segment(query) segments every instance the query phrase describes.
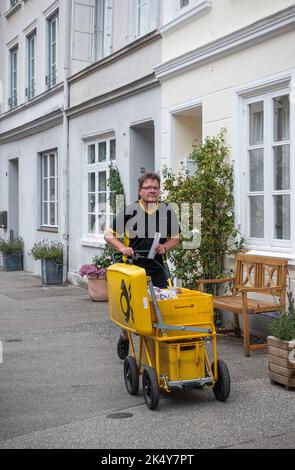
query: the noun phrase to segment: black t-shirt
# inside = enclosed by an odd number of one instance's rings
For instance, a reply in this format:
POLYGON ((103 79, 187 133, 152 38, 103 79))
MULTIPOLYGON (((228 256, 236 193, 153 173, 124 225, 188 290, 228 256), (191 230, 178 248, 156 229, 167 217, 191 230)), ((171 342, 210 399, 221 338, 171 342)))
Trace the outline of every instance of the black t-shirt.
MULTIPOLYGON (((170 238, 178 237, 180 234, 180 228, 175 211, 168 204, 161 202, 159 203, 156 210, 152 211, 145 210, 141 201, 136 201, 117 214, 112 223, 109 230, 119 238, 124 234, 124 244, 132 248, 136 251, 147 251, 141 255, 147 256, 155 239, 156 233, 161 234, 159 243, 163 244, 170 238)), ((163 269, 157 263, 163 265, 162 260, 162 256, 156 254, 155 259, 156 263, 152 260, 137 260, 136 264, 146 269, 148 275, 151 275, 157 271, 163 269)))

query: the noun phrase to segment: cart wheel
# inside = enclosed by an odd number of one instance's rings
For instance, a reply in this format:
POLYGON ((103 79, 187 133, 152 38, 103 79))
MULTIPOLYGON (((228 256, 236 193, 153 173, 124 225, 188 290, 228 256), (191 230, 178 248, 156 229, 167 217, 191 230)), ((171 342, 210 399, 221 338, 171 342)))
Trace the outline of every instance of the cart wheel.
MULTIPOLYGON (((224 402, 226 401, 230 393, 230 377, 229 372, 227 366, 224 361, 220 360, 217 361, 218 375, 218 380, 215 384, 213 388, 213 391, 215 396, 217 400, 224 402)), ((214 367, 214 362, 212 365, 212 371, 214 367)))
POLYGON ((129 351, 129 339, 120 337, 117 344, 117 354, 119 358, 119 359, 124 360, 127 358, 129 351))
POLYGON ((159 388, 157 376, 155 370, 152 368, 145 368, 143 374, 143 382, 142 380, 143 387, 143 391, 145 402, 149 409, 154 410, 157 408, 159 401, 159 388))
POLYGON ((135 395, 138 393, 139 385, 139 375, 136 360, 132 357, 130 356, 125 359, 124 366, 124 375, 125 383, 127 390, 130 395, 135 395))

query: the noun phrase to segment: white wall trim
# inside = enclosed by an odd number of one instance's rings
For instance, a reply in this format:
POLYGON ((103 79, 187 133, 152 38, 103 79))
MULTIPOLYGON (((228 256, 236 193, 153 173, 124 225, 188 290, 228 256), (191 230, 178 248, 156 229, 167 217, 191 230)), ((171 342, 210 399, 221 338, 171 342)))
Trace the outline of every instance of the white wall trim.
POLYGON ((37 27, 37 19, 36 19, 27 26, 23 29, 23 32, 25 36, 29 36, 37 27))
POLYGON ((48 18, 56 12, 59 8, 59 0, 57 0, 53 2, 48 8, 43 11, 43 15, 47 18, 48 18))
POLYGON ((212 6, 212 0, 203 0, 196 5, 192 8, 186 9, 186 11, 179 15, 174 19, 160 28, 160 33, 165 36, 173 32, 182 27, 186 24, 203 15, 207 13, 211 10, 212 6))
POLYGON ((154 68, 156 76, 159 80, 165 80, 184 72, 201 66, 209 61, 216 60, 229 55, 258 43, 289 31, 295 28, 295 5, 256 22, 248 26, 223 37, 182 55, 165 63, 159 65, 154 68))

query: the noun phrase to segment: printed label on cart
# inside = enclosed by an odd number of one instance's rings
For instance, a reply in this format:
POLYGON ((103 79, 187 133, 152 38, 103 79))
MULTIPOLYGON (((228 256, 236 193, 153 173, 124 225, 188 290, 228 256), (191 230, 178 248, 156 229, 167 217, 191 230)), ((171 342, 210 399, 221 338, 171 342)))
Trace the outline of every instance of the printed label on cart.
POLYGON ((143 300, 144 309, 149 309, 149 302, 147 297, 144 297, 143 300))

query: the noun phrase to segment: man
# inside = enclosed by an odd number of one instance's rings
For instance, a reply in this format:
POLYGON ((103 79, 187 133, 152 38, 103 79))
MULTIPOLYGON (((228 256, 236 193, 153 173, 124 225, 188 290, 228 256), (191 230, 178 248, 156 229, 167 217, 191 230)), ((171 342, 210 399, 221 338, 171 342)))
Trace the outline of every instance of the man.
MULTIPOLYGON (((153 246, 155 254, 154 259, 140 259, 135 261, 135 264, 142 267, 146 270, 147 275, 151 277, 154 286, 162 288, 166 288, 168 283, 166 271, 164 267, 163 258, 167 252, 173 249, 179 244, 180 238, 180 227, 175 213, 171 207, 160 201, 160 188, 161 180, 159 175, 151 172, 146 172, 139 180, 139 187, 138 191, 140 200, 128 206, 115 217, 111 226, 105 233, 105 239, 115 250, 120 252, 125 256, 130 257, 134 256, 135 251, 145 251, 147 256, 153 246), (124 242, 122 243, 119 238, 124 234, 124 242)), ((118 355, 122 360, 128 355, 129 343, 126 332, 123 332, 118 343, 118 355)))

